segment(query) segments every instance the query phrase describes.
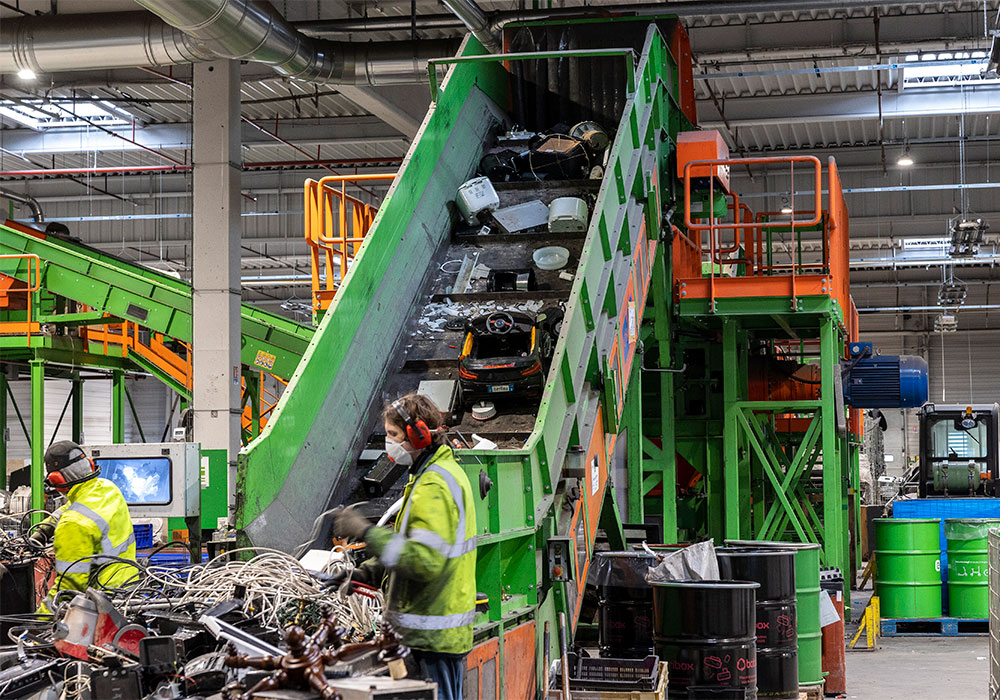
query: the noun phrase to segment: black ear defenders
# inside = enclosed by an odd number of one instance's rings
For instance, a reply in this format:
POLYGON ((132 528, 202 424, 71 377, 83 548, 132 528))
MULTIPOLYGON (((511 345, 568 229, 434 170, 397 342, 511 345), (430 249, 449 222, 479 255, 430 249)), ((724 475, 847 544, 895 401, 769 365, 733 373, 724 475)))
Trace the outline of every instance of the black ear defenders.
POLYGON ((397 400, 392 403, 393 408, 405 423, 407 439, 415 449, 422 450, 428 447, 432 444, 432 432, 423 420, 419 420, 415 421, 403 407, 399 400, 397 400))

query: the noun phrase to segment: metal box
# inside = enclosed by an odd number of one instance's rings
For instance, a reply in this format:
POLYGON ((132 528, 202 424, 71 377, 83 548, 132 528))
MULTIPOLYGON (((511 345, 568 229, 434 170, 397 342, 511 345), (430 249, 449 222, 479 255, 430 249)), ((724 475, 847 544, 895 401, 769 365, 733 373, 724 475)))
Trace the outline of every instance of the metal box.
POLYGON ((502 232, 508 234, 527 232, 545 227, 549 219, 549 208, 539 200, 533 200, 494 211, 493 216, 502 232))
POLYGON ((589 212, 586 202, 582 199, 575 197, 560 197, 553 200, 549 207, 548 222, 548 231, 554 233, 581 233, 587 230, 589 212))
MULTIPOLYGON (((685 167, 689 162, 711 160, 729 160, 729 150, 720 132, 715 130, 682 132, 678 134, 677 145, 677 176, 683 179, 685 167)), ((713 167, 715 171, 715 177, 724 190, 728 192, 730 187, 730 173, 729 166, 693 166, 690 170, 691 179, 711 177, 713 167)))
POLYGON ((172 443, 147 443, 83 446, 83 450, 102 468, 102 477, 120 486, 132 516, 161 518, 170 517, 188 517, 200 514, 201 468, 199 443, 172 443))
POLYGON ((494 211, 499 207, 499 197, 493 185, 487 177, 477 177, 462 184, 458 189, 455 202, 468 225, 474 225, 478 222, 477 215, 483 212, 494 211))

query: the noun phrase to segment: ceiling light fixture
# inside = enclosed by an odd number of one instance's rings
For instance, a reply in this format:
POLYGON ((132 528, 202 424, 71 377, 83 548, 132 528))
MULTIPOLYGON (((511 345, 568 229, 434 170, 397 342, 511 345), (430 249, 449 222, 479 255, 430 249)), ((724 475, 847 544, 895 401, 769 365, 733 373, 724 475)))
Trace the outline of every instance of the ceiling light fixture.
POLYGON ((31 69, 27 68, 23 68, 17 72, 17 77, 21 80, 28 81, 35 80, 37 76, 31 69))
POLYGON ((790 195, 786 193, 781 196, 781 204, 780 213, 785 214, 792 214, 794 211, 790 201, 790 195))
POLYGON ((907 147, 903 154, 899 157, 897 161, 897 165, 903 167, 909 167, 913 165, 914 161, 912 157, 909 152, 909 148, 907 147))

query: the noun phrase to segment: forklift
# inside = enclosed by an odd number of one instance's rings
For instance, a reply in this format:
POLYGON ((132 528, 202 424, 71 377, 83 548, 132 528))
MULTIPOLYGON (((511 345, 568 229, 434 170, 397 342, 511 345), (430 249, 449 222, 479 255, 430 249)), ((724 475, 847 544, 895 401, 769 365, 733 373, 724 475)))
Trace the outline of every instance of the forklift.
POLYGON ((991 497, 1000 496, 998 484, 998 453, 1000 449, 1000 407, 997 403, 978 405, 937 405, 929 402, 921 408, 919 416, 919 497, 991 497))

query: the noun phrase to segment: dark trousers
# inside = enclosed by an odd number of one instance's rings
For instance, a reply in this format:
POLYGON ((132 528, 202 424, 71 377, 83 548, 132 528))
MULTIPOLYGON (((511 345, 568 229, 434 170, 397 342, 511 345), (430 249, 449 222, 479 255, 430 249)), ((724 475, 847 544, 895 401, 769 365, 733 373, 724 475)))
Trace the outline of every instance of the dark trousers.
POLYGON ((463 683, 466 667, 466 655, 446 654, 417 650, 413 650, 412 655, 419 668, 420 675, 426 680, 436 683, 438 687, 438 700, 462 700, 463 683))

